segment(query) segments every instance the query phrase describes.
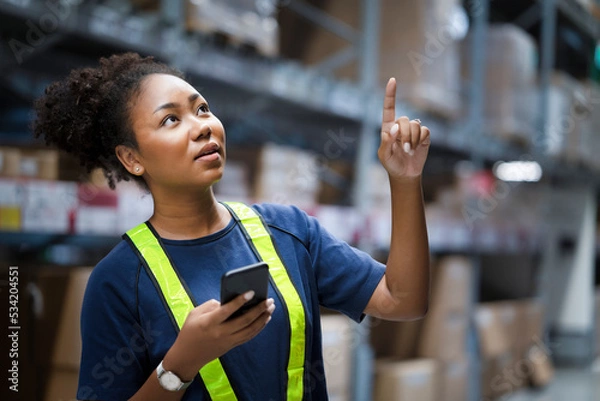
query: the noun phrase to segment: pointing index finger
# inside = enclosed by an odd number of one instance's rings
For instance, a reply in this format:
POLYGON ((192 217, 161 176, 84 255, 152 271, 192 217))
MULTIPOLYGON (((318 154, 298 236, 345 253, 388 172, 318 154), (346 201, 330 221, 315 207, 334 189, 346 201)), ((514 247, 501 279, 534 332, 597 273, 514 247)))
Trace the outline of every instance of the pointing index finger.
POLYGON ((395 78, 391 78, 388 82, 386 88, 384 100, 382 124, 389 124, 394 123, 395 119, 396 90, 397 84, 395 78))

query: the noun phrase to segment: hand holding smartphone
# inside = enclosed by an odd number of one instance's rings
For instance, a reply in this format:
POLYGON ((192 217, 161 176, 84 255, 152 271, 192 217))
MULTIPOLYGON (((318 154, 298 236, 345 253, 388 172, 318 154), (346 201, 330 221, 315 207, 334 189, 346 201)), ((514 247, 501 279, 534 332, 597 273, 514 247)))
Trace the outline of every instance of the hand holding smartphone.
POLYGON ((235 269, 224 273, 221 280, 221 305, 229 302, 239 295, 251 291, 255 293, 254 297, 231 315, 229 319, 234 318, 243 314, 247 311, 261 302, 267 299, 268 291, 269 274, 268 265, 264 262, 259 262, 254 264, 235 269))

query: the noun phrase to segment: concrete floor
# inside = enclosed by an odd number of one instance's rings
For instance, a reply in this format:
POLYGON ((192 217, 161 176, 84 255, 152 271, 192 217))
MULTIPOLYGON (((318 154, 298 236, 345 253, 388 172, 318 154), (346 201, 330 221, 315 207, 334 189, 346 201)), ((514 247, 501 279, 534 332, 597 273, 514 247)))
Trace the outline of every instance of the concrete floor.
POLYGON ((600 361, 598 361, 591 368, 583 369, 561 369, 557 370, 555 378, 551 384, 542 391, 526 391, 506 397, 502 400, 509 401, 600 401, 600 361))

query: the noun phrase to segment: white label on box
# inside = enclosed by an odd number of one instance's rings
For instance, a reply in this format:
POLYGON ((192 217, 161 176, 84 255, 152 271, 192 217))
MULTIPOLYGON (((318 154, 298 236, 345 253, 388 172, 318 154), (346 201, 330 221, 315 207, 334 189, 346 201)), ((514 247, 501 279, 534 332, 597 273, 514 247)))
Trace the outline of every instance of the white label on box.
POLYGON ((96 206, 80 206, 77 211, 75 230, 77 234, 87 234, 110 235, 118 234, 117 229, 117 208, 96 206))
POLYGON ((24 183, 24 199, 22 211, 22 227, 24 231, 39 232, 64 233, 68 232, 70 227, 70 223, 69 215, 74 210, 77 203, 77 184, 66 182, 34 181, 24 183))
POLYGON ((493 319, 493 315, 491 311, 487 309, 479 309, 476 314, 476 320, 480 325, 484 326, 488 326, 492 324, 493 319))
POLYGON ((10 180, 0 180, 0 206, 18 206, 23 205, 24 200, 23 197, 23 185, 16 181, 10 180))

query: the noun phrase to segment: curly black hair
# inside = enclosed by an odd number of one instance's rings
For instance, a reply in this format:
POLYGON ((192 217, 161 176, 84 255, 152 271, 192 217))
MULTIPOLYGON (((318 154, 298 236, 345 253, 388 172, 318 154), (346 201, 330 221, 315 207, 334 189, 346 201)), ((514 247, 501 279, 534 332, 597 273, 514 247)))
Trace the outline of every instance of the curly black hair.
POLYGON ((100 59, 98 67, 73 70, 64 80, 55 82, 47 87, 44 94, 34 102, 34 106, 37 116, 33 123, 34 136, 45 138, 46 144, 55 146, 78 158, 81 164, 89 172, 98 167, 102 169, 110 187, 114 190, 116 182, 134 180, 144 188, 148 188, 142 177, 132 175, 125 169, 116 156, 115 149, 118 144, 138 148, 129 115, 132 99, 139 94, 141 83, 146 76, 157 73, 173 75, 183 79, 183 74, 178 70, 156 61, 151 57, 142 57, 135 53, 124 53, 100 59))

